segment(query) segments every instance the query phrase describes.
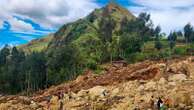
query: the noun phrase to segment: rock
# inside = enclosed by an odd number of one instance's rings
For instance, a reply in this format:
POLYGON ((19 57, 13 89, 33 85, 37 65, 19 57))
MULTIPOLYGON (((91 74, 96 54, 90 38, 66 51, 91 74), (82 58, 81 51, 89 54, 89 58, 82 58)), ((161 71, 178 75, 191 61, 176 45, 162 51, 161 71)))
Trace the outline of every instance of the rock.
POLYGON ((169 76, 168 80, 174 82, 181 82, 187 80, 187 76, 184 74, 175 74, 171 76, 169 76))
POLYGON ((51 100, 50 101, 51 104, 55 104, 58 103, 58 99, 59 100, 57 96, 52 96, 51 100))
POLYGON ((89 95, 92 100, 94 100, 99 97, 104 97, 106 93, 106 89, 104 87, 100 86, 96 86, 96 87, 89 89, 89 95))
POLYGON ((140 85, 137 89, 138 92, 144 91, 145 87, 142 85, 140 85))
POLYGON ((77 93, 77 97, 83 97, 87 95, 88 95, 89 91, 85 90, 82 90, 77 93))
POLYGON ((150 90, 151 91, 156 90, 157 86, 156 88, 156 82, 152 81, 151 81, 146 84, 145 85, 145 90, 150 90))
POLYGON ((168 66, 167 70, 169 73, 178 74, 184 74, 188 76, 190 75, 189 64, 190 62, 187 60, 183 60, 185 61, 179 61, 181 62, 174 63, 168 66))
POLYGON ((111 97, 112 95, 113 97, 118 95, 120 91, 119 88, 115 88, 117 89, 113 89, 111 93, 111 97))
POLYGON ((29 105, 31 104, 31 100, 28 98, 23 96, 19 96, 18 99, 20 101, 24 104, 29 105))
POLYGON ((76 99, 77 98, 77 94, 73 93, 75 92, 70 92, 69 94, 69 98, 72 99, 76 99))
POLYGON ((38 107, 40 106, 33 101, 31 101, 30 107, 34 109, 40 108, 38 107))
POLYGON ((178 91, 172 94, 174 95, 170 97, 174 98, 173 99, 173 101, 175 105, 179 105, 180 107, 180 103, 182 105, 188 106, 192 105, 192 101, 191 98, 190 93, 186 92, 178 91))
POLYGON ((64 100, 67 101, 71 98, 70 97, 69 95, 64 93, 63 97, 64 95, 64 100))
POLYGON ((185 104, 181 103, 180 102, 179 107, 181 109, 183 109, 187 106, 185 104))
POLYGON ((165 85, 167 83, 166 79, 162 77, 161 79, 160 77, 160 80, 158 82, 159 85, 165 85))
POLYGON ((57 96, 52 96, 51 100, 50 101, 50 106, 51 110, 58 110, 60 105, 59 104, 59 100, 57 96))
POLYGON ((168 82, 168 85, 171 86, 176 86, 176 82, 168 82))

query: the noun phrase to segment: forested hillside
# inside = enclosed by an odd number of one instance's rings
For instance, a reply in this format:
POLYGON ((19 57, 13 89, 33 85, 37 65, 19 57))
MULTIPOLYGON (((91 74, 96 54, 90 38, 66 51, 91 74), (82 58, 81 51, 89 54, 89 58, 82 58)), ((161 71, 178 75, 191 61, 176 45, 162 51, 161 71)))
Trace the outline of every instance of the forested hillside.
POLYGON ((137 18, 126 9, 114 3, 111 3, 101 9, 97 9, 84 18, 74 22, 66 24, 59 29, 52 37, 44 38, 48 40, 41 40, 37 43, 28 44, 25 46, 20 48, 5 46, 0 52, 0 94, 13 94, 20 93, 29 94, 35 91, 42 89, 74 79, 84 71, 89 69, 94 70, 96 74, 100 73, 103 69, 100 65, 107 63, 111 63, 118 60, 124 60, 131 63, 148 59, 156 59, 178 57, 193 54, 194 50, 194 28, 188 23, 184 28, 184 32, 179 31, 177 32, 171 32, 168 36, 161 32, 160 26, 154 26, 150 18, 151 15, 142 12, 137 18))

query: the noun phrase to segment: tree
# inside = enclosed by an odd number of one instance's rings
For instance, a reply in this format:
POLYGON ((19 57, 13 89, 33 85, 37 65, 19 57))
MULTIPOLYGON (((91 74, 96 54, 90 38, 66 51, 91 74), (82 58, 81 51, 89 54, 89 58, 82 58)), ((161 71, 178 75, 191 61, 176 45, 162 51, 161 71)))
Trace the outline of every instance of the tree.
POLYGON ((4 65, 5 63, 6 65, 7 59, 7 58, 10 54, 10 50, 8 45, 6 45, 0 52, 0 66, 4 65))
POLYGON ((157 26, 154 31, 155 39, 155 47, 157 50, 161 50, 163 46, 160 40, 162 36, 160 35, 161 29, 161 27, 159 26, 157 26))
POLYGON ((159 39, 155 41, 155 47, 157 50, 161 50, 163 46, 160 40, 159 39))
POLYGON ((23 87, 22 86, 23 82, 22 84, 23 81, 21 71, 22 71, 21 68, 21 64, 25 59, 25 57, 24 52, 20 51, 18 51, 16 47, 13 47, 11 51, 10 58, 10 62, 9 60, 7 74, 10 76, 8 76, 9 81, 8 81, 10 84, 11 91, 10 92, 14 94, 19 92, 22 91, 23 87))
POLYGON ((26 92, 29 94, 30 92, 35 91, 41 89, 43 89, 45 87, 46 83, 46 76, 47 78, 46 71, 46 61, 45 57, 43 53, 39 53, 33 52, 33 53, 27 56, 25 61, 23 63, 23 70, 25 78, 24 84, 26 92))
POLYGON ((150 16, 151 18, 150 14, 144 13, 140 13, 137 19, 142 22, 145 22, 142 24, 144 24, 150 21, 150 16))
POLYGON ((48 64, 47 72, 48 70, 48 83, 49 85, 58 84, 64 81, 70 80, 76 77, 82 70, 86 65, 85 62, 82 62, 82 57, 80 57, 80 54, 76 47, 72 44, 68 45, 67 45, 59 49, 57 49, 55 50, 53 55, 51 55, 48 59, 47 66, 48 64))
POLYGON ((168 37, 170 49, 173 49, 175 47, 177 38, 178 37, 178 33, 176 32, 171 32, 168 37))
POLYGON ((116 25, 115 21, 109 16, 108 17, 102 18, 102 19, 99 25, 100 31, 99 29, 100 35, 100 36, 103 42, 111 42, 112 40, 112 36, 114 29, 116 25))
MULTIPOLYGON (((153 24, 150 18, 150 14, 144 13, 140 13, 138 17, 134 20, 128 20, 127 17, 124 17, 121 22, 120 27, 120 31, 119 31, 122 37, 122 33, 123 34, 129 33, 127 34, 134 33, 138 33, 142 41, 145 42, 149 40, 156 35, 155 34, 154 31, 156 30, 153 28, 153 24)), ((161 28, 159 27, 159 25, 157 29, 161 28)), ((162 29, 158 30, 156 31, 162 31, 160 30, 162 29)))
POLYGON ((178 31, 177 33, 176 31, 177 36, 182 37, 183 37, 183 35, 182 31, 178 31))
POLYGON ((188 43, 192 42, 192 40, 193 28, 189 22, 186 26, 185 24, 184 31, 184 35, 186 43, 188 43))
POLYGON ((160 36, 161 28, 160 26, 157 26, 154 31, 154 35, 157 37, 160 36))
POLYGON ((140 38, 141 37, 134 33, 132 34, 126 34, 121 37, 120 41, 119 45, 120 43, 120 47, 122 51, 121 53, 121 57, 125 57, 125 58, 129 56, 131 54, 136 52, 140 52, 141 50, 141 48, 143 44, 140 38))

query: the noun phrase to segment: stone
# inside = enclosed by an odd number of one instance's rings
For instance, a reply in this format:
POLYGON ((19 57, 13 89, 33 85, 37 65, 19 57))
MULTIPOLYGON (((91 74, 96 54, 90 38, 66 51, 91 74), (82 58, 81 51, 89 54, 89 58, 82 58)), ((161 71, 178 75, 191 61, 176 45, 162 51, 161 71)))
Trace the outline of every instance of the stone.
POLYGON ((33 101, 31 101, 30 107, 34 109, 40 108, 38 107, 40 106, 33 101))
POLYGON ((171 76, 169 76, 168 80, 174 82, 181 82, 187 80, 187 76, 184 74, 175 74, 171 76))
POLYGON ((31 104, 31 100, 28 98, 23 96, 19 96, 18 99, 20 101, 24 104, 29 105, 31 104))
POLYGON ((51 104, 55 104, 58 103, 58 99, 59 100, 57 96, 52 96, 51 100, 50 101, 51 104))
POLYGON ((146 84, 145 85, 145 90, 150 90, 151 91, 156 90, 157 86, 156 88, 156 82, 152 81, 151 81, 146 84))
POLYGON ((89 91, 85 90, 82 90, 77 93, 77 97, 83 97, 87 95, 88 95, 89 91))
POLYGON ((145 87, 142 85, 140 85, 137 89, 138 92, 144 91, 145 87))
POLYGON ((167 83, 166 79, 162 77, 161 79, 160 77, 160 81, 159 79, 158 84, 163 85, 165 85, 167 83))
POLYGON ((89 93, 88 93, 91 99, 94 100, 99 97, 104 97, 105 96, 106 90, 104 87, 100 86, 95 86, 97 87, 92 87, 94 88, 89 89, 89 93))
POLYGON ((120 91, 119 88, 116 88, 112 90, 111 95, 112 97, 113 95, 113 97, 118 95, 120 91))
POLYGON ((168 85, 171 86, 176 86, 176 82, 168 82, 168 85))

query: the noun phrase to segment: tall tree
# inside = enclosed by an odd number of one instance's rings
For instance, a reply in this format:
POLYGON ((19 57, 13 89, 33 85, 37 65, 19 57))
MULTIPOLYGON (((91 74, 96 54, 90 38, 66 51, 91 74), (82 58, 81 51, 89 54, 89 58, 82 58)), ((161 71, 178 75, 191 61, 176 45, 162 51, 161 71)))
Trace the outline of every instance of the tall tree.
POLYGON ((141 50, 141 48, 143 44, 140 38, 141 37, 137 35, 139 34, 134 33, 132 34, 126 34, 121 37, 120 41, 119 45, 120 43, 120 46, 121 50, 122 50, 120 54, 121 54, 121 57, 127 57, 131 54, 136 52, 140 52, 141 50))
POLYGON ((109 16, 108 17, 102 18, 102 19, 99 25, 100 28, 99 33, 100 31, 100 36, 103 42, 112 42, 112 37, 114 29, 116 25, 115 21, 109 16))
POLYGON ((7 58, 10 54, 10 49, 8 45, 6 45, 0 52, 0 65, 2 65, 6 64, 7 60, 7 58))
POLYGON ((192 40, 193 28, 189 22, 186 26, 185 24, 184 31, 184 35, 186 43, 190 43, 192 40))
POLYGON ((26 89, 27 93, 30 93, 32 91, 37 91, 35 90, 43 89, 45 87, 46 81, 46 61, 45 57, 43 53, 33 53, 29 55, 28 55, 26 59, 23 64, 24 73, 25 77, 25 91, 26 89))
POLYGON ((168 37, 170 49, 173 49, 175 47, 177 38, 178 37, 178 33, 176 32, 171 32, 168 37))

